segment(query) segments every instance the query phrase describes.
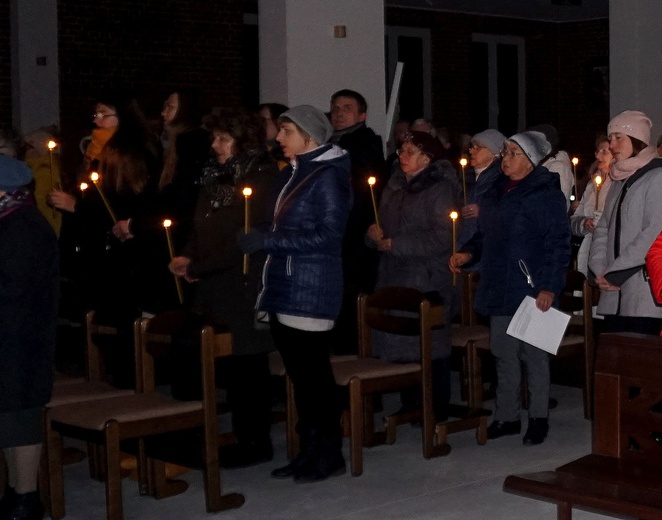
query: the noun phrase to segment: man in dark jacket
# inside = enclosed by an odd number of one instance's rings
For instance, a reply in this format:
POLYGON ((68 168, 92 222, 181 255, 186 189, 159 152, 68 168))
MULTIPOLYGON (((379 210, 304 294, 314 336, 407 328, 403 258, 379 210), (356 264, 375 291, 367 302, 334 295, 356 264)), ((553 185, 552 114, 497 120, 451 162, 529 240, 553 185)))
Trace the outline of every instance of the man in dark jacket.
POLYGON ((331 121, 334 131, 330 141, 348 152, 351 160, 351 183, 353 199, 343 243, 343 258, 344 292, 342 308, 334 330, 334 352, 339 353, 355 353, 357 348, 356 301, 359 292, 371 292, 375 285, 378 261, 377 253, 365 246, 364 235, 367 229, 374 221, 370 189, 367 180, 371 175, 377 178, 376 188, 380 191, 384 183, 385 162, 381 137, 365 124, 367 116, 367 104, 365 98, 358 92, 343 88, 332 95, 330 107, 331 121))

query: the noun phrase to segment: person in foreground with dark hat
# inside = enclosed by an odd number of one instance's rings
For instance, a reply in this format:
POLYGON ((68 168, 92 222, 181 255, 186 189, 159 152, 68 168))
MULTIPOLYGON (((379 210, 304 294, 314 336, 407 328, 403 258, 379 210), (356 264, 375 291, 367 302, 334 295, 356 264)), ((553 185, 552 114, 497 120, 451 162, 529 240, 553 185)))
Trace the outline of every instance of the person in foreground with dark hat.
MULTIPOLYGON (((414 288, 426 293, 437 292, 444 304, 445 322, 449 324, 454 312, 452 276, 446 267, 446 262, 452 252, 452 221, 448 215, 460 206, 460 185, 455 170, 449 161, 443 159, 444 151, 440 142, 426 132, 412 131, 407 136, 398 151, 399 161, 382 195, 379 208, 379 224, 372 224, 366 233, 366 244, 380 252, 377 288, 399 286, 414 288)), ((450 328, 444 327, 432 333, 432 369, 434 410, 438 421, 446 420, 450 394, 450 328)), ((373 331, 373 354, 382 359, 398 362, 416 362, 420 361, 419 336, 408 337, 373 331)), ((403 408, 409 412, 420 407, 419 391, 401 393, 403 408)))
POLYGON ((271 472, 274 478, 293 478, 296 483, 320 481, 345 472, 345 461, 341 451, 340 406, 330 360, 331 332, 340 309, 343 291, 343 278, 341 254, 343 236, 350 208, 350 161, 347 152, 328 142, 333 130, 324 113, 312 106, 302 105, 291 108, 280 116, 277 139, 290 163, 283 172, 290 177, 276 200, 272 225, 267 233, 252 229, 248 234, 239 236, 239 245, 245 254, 263 250, 268 254, 263 273, 263 286, 256 305, 259 319, 268 318, 275 345, 281 354, 285 367, 294 387, 296 407, 299 419, 297 426, 301 444, 300 454, 290 463, 271 472))
POLYGON ((57 239, 51 227, 39 211, 31 189, 32 173, 27 164, 0 154, 0 446, 7 462, 8 480, 0 504, 0 517, 16 520, 42 520, 43 509, 37 489, 37 481, 43 433, 41 420, 43 407, 51 398, 59 279, 57 239))
POLYGON ((487 430, 489 440, 520 433, 522 362, 526 371, 529 391, 528 427, 522 442, 527 446, 543 443, 548 433, 549 392, 550 386, 549 357, 546 352, 506 334, 508 325, 525 296, 535 298, 537 308, 544 312, 556 305, 565 281, 565 274, 570 258, 570 230, 564 197, 559 188, 559 177, 539 164, 552 149, 542 132, 528 131, 513 136, 506 140, 502 156, 502 173, 484 196, 476 234, 449 260, 450 271, 458 273, 461 266, 480 261, 481 278, 476 295, 476 311, 490 317, 490 348, 496 360, 497 382, 495 419, 487 430))

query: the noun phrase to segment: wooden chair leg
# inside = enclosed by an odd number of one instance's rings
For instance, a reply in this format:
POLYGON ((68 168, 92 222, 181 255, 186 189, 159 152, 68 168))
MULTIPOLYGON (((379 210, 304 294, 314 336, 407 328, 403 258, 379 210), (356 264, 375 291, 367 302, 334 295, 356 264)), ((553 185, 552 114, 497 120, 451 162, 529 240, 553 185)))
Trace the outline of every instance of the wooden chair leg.
POLYGON ((54 520, 58 520, 64 517, 65 513, 63 479, 63 472, 61 456, 62 448, 62 439, 60 435, 52 429, 50 421, 46 420, 45 431, 46 458, 49 491, 48 489, 50 515, 54 520))
POLYGON ((88 465, 90 477, 94 480, 103 481, 101 469, 102 463, 100 462, 98 445, 97 445, 88 441, 87 445, 88 459, 88 465))
POLYGON ((350 415, 350 426, 351 430, 350 441, 350 460, 351 474, 354 476, 360 476, 363 472, 363 461, 362 457, 363 437, 363 409, 362 402, 361 381, 357 378, 352 378, 349 383, 350 415))
POLYGON ((106 498, 107 520, 123 520, 122 492, 121 487, 120 448, 119 447, 119 427, 116 421, 110 421, 105 425, 104 438, 104 442, 106 474, 106 498))
POLYGON ((557 508, 557 520, 572 520, 572 504, 565 502, 559 502, 557 508))
POLYGON ((207 512, 218 512, 221 508, 221 488, 220 471, 216 438, 216 429, 215 425, 205 424, 204 429, 203 468, 203 476, 204 480, 206 508, 207 512))
POLYGON ((184 492, 188 489, 188 483, 182 480, 176 479, 168 479, 166 476, 166 467, 165 462, 155 459, 147 459, 146 461, 148 480, 148 490, 150 495, 157 499, 161 499, 166 498, 180 494, 184 492))
POLYGON ((145 440, 141 438, 138 442, 137 472, 138 473, 139 493, 142 495, 149 495, 150 489, 148 473, 149 473, 147 459, 145 449, 145 440))

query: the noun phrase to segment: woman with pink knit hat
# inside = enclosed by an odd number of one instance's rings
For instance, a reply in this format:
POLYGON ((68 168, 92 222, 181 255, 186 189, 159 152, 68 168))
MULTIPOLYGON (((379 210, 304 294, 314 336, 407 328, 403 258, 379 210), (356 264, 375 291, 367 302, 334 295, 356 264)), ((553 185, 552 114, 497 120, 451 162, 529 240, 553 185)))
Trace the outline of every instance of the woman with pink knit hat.
POLYGON ((603 214, 595 230, 589 258, 589 267, 601 292, 597 312, 605 316, 605 330, 611 332, 635 332, 658 335, 662 321, 662 307, 656 305, 651 293, 644 268, 646 254, 662 229, 662 214, 659 210, 659 202, 662 197, 662 159, 658 156, 655 146, 650 145, 651 120, 643 112, 627 110, 617 115, 610 122, 607 130, 611 151, 615 161, 612 170, 613 182, 605 205, 603 214))

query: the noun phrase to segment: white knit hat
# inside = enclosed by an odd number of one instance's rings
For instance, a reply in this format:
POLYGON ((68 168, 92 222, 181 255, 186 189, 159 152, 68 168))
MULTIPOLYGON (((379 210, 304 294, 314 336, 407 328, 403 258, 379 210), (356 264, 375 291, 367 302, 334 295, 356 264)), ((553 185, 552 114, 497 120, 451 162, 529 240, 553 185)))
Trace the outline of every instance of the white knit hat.
POLYGON ((614 133, 622 133, 644 142, 647 146, 650 145, 650 136, 652 124, 651 120, 643 112, 639 111, 626 110, 614 117, 608 124, 607 135, 614 133))
POLYGON ((542 161, 551 151, 552 147, 546 137, 542 132, 534 131, 526 131, 512 136, 507 140, 513 142, 519 146, 528 158, 534 167, 539 165, 542 161))

